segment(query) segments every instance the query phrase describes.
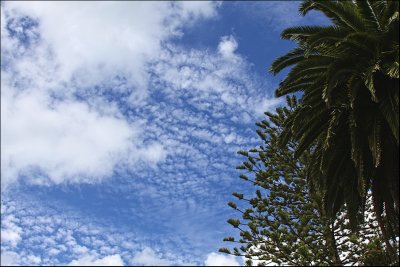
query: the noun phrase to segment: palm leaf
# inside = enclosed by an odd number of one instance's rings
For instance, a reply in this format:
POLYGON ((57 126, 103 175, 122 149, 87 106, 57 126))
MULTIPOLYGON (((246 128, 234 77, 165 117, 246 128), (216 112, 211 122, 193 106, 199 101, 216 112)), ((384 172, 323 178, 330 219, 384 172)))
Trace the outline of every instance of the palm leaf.
POLYGON ((399 94, 398 87, 396 91, 396 89, 392 91, 386 90, 384 91, 390 91, 388 92, 384 92, 387 94, 383 97, 382 97, 379 103, 379 108, 391 131, 397 143, 398 146, 399 144, 399 97, 398 92, 399 94))
POLYGON ((327 121, 320 121, 317 123, 315 123, 308 128, 307 132, 302 135, 296 148, 294 156, 297 158, 306 150, 310 148, 315 141, 319 135, 321 135, 326 127, 327 123, 327 121))
POLYGON ((379 166, 381 161, 381 123, 379 119, 376 119, 372 127, 371 132, 368 137, 369 145, 373 157, 373 161, 375 168, 379 166))
POLYGON ((363 22, 358 14, 355 10, 354 5, 346 5, 346 7, 343 6, 342 2, 337 1, 316 0, 312 1, 304 1, 300 6, 299 10, 302 15, 306 15, 310 11, 314 9, 322 12, 329 18, 330 18, 333 23, 344 28, 350 29, 355 31, 362 30, 364 27, 363 22))
POLYGON ((382 28, 378 19, 377 14, 375 14, 375 11, 372 6, 369 0, 357 0, 356 2, 358 9, 364 20, 366 24, 366 28, 369 30, 373 30, 382 31, 382 28))
POLYGON ((281 36, 282 39, 295 41, 301 43, 305 41, 309 38, 319 33, 325 29, 327 27, 323 26, 298 26, 294 27, 291 27, 286 29, 282 31, 281 36))
POLYGON ((295 48, 283 56, 278 58, 274 60, 271 66, 270 70, 274 75, 276 74, 285 68, 292 65, 297 63, 304 59, 304 50, 300 48, 295 48))

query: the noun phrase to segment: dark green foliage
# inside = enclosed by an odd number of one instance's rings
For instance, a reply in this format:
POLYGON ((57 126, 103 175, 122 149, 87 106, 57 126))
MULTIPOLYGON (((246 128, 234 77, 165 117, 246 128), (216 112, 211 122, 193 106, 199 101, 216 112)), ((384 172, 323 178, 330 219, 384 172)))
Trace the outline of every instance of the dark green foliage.
POLYGON ((293 140, 297 143, 292 148, 299 159, 308 153, 312 164, 307 165, 307 181, 313 190, 321 194, 328 217, 334 219, 342 208, 346 209, 353 231, 362 223, 362 212, 368 190, 372 190, 374 208, 388 249, 393 261, 398 257, 398 243, 394 239, 399 236, 399 1, 377 0, 338 1, 332 0, 304 0, 300 6, 300 13, 305 15, 311 10, 320 11, 330 19, 333 24, 328 26, 302 26, 289 28, 282 32, 281 38, 296 41, 297 47, 274 61, 270 71, 275 74, 288 67, 292 68, 276 90, 276 96, 282 96, 301 91, 302 95, 299 106, 284 120, 278 143, 283 147, 289 144, 289 140, 293 140))
POLYGON ((245 169, 247 180, 258 187, 253 197, 246 199, 242 193, 232 193, 241 203, 228 202, 228 205, 242 214, 242 220, 232 219, 227 222, 240 230, 240 239, 236 240, 232 237, 228 237, 223 240, 239 245, 231 252, 228 248, 221 248, 220 252, 245 257, 247 266, 253 264, 255 259, 260 264, 266 264, 273 263, 283 265, 327 265, 362 264, 362 261, 381 263, 383 256, 387 256, 380 246, 379 229, 372 214, 370 197, 366 205, 366 214, 370 216, 360 226, 356 233, 351 233, 349 222, 344 212, 340 211, 335 219, 328 218, 323 203, 323 195, 319 192, 310 190, 306 180, 308 170, 304 167, 312 163, 312 158, 309 150, 305 151, 298 159, 292 153, 297 144, 291 140, 283 147, 279 144, 279 137, 282 131, 284 122, 298 107, 296 97, 287 97, 288 107, 278 108, 276 114, 267 113, 268 120, 257 123, 263 134, 259 135, 262 140, 263 144, 257 148, 250 149, 247 153, 241 153, 248 159, 242 164, 250 167, 245 169), (372 239, 377 241, 368 243, 372 239))
POLYGON ((364 266, 386 266, 391 265, 391 263, 388 256, 385 252, 382 247, 381 240, 376 238, 369 241, 371 242, 367 245, 367 252, 362 256, 361 260, 364 266))
POLYGON ((234 228, 238 228, 240 224, 240 221, 236 219, 229 219, 227 222, 233 226, 234 228))

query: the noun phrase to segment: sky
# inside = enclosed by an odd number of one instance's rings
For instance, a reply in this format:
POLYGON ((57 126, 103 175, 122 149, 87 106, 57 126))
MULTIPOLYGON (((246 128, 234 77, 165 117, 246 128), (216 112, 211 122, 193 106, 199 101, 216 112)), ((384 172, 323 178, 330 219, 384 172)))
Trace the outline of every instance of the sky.
POLYGON ((264 113, 284 104, 284 99, 274 98, 274 91, 285 72, 274 77, 267 71, 273 60, 295 46, 292 42, 279 39, 280 32, 289 26, 326 24, 321 14, 311 12, 304 18, 298 14, 298 1, 237 2, 180 1, 120 2, 43 2, 2 1, 1 6, 1 265, 242 265, 242 259, 218 253, 218 249, 229 245, 222 241, 224 237, 239 234, 225 221, 241 216, 226 205, 233 199, 232 192, 252 193, 255 188, 241 180, 235 167, 245 159, 235 152, 262 145, 256 133, 256 122, 265 119, 264 113))

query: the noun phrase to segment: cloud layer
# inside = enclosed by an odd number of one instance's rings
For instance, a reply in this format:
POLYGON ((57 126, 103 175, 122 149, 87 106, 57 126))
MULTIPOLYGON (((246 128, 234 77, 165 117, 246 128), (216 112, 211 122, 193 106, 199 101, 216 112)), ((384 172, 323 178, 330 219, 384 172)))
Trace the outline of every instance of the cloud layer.
POLYGON ((21 18, 28 16, 34 19, 38 24, 38 30, 43 41, 54 54, 54 60, 58 63, 59 79, 69 82, 73 77, 81 86, 93 86, 113 77, 117 74, 126 77, 129 81, 129 85, 135 87, 141 93, 145 93, 147 78, 145 66, 149 59, 156 58, 160 50, 161 43, 171 37, 180 34, 180 30, 185 23, 194 21, 198 19, 211 17, 215 15, 215 4, 204 2, 179 2, 175 3, 165 2, 119 2, 115 3, 107 2, 91 3, 59 2, 55 3, 49 2, 11 2, 5 4, 5 17, 21 18))
POLYGON ((218 2, 185 2, 103 2, 99 3, 57 2, 24 3, 3 2, 1 12, 2 64, 1 131, 2 163, 2 194, 10 199, 2 203, 2 263, 19 264, 121 265, 126 264, 160 265, 183 264, 239 264, 234 258, 210 252, 222 238, 226 217, 221 212, 227 201, 226 190, 236 184, 234 167, 238 163, 237 150, 254 146, 258 140, 254 133, 254 122, 262 117, 264 112, 280 104, 281 99, 274 99, 268 91, 271 85, 253 73, 252 66, 238 52, 239 42, 231 35, 218 36, 219 44, 206 50, 193 49, 170 41, 184 34, 185 29, 205 19, 217 17, 218 2), (34 196, 24 202, 18 199, 26 195, 34 196))
POLYGON ((157 57, 164 41, 179 34, 184 23, 214 16, 216 4, 203 2, 149 3, 130 2, 118 3, 79 3, 67 2, 57 3, 11 2, 2 4, 2 96, 1 100, 2 168, 2 185, 9 185, 22 175, 34 183, 46 184, 50 181, 57 183, 67 182, 94 182, 111 175, 118 162, 131 167, 139 161, 152 164, 164 159, 166 154, 162 145, 156 141, 143 144, 142 126, 133 119, 127 123, 113 103, 101 96, 109 94, 123 94, 127 100, 124 104, 133 106, 146 99, 149 75, 145 64, 157 57), (82 99, 85 88, 92 91, 82 99), (92 92, 101 85, 100 91, 92 92))

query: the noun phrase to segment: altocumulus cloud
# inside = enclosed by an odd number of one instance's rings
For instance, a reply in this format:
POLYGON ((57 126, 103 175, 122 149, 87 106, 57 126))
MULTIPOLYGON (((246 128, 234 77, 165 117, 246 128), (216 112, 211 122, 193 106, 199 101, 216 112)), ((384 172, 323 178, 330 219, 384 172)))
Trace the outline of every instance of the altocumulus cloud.
POLYGON ((5 19, 10 17, 14 19, 29 16, 37 21, 40 34, 44 42, 54 54, 54 58, 59 64, 59 79, 69 81, 72 77, 82 85, 91 86, 110 78, 117 73, 124 75, 128 79, 131 86, 138 85, 140 93, 145 93, 144 89, 147 81, 147 74, 144 66, 149 59, 156 58, 161 48, 161 42, 173 36, 179 35, 182 24, 195 21, 202 18, 208 18, 215 15, 215 3, 195 2, 191 3, 181 2, 176 3, 166 2, 99 2, 95 4, 87 2, 53 2, 11 2, 5 4, 5 19))
POLYGON ((137 247, 142 241, 136 235, 123 233, 118 229, 108 229, 91 223, 88 219, 77 222, 69 219, 76 216, 69 211, 62 214, 56 211, 41 207, 32 209, 39 204, 33 200, 26 202, 1 201, 2 225, 1 233, 2 238, 1 265, 54 265, 77 266, 121 266, 125 265, 142 266, 159 266, 182 265, 186 266, 199 264, 207 266, 239 266, 240 264, 233 256, 214 253, 209 253, 204 261, 199 260, 195 262, 173 255, 174 251, 162 253, 148 246, 137 247), (36 248, 45 251, 40 255, 35 255, 36 248), (62 261, 57 256, 63 253, 67 253, 62 261), (8 233, 14 233, 19 238, 10 238, 8 233), (16 252, 12 251, 15 247, 26 247, 16 252), (21 236, 25 238, 25 242, 21 242, 21 236))
POLYGON ((203 2, 151 3, 136 2, 114 3, 107 2, 87 3, 63 2, 59 3, 9 2, 2 4, 1 24, 2 52, 1 144, 2 150, 2 183, 5 189, 20 177, 27 176, 30 182, 43 184, 65 182, 95 182, 110 175, 118 162, 131 167, 139 161, 152 164, 165 159, 166 152, 162 145, 156 141, 143 143, 141 124, 134 121, 127 122, 117 109, 113 109, 111 104, 92 95, 85 101, 78 100, 75 96, 85 88, 102 85, 110 91, 121 89, 108 83, 118 76, 125 80, 123 91, 131 104, 140 103, 146 98, 148 77, 145 66, 147 62, 157 57, 161 50, 161 43, 169 38, 180 34, 180 28, 183 23, 214 16, 216 4, 203 2))
MULTIPOLYGON (((234 258, 214 253, 207 254, 210 250, 210 240, 216 240, 214 222, 204 220, 205 215, 216 219, 222 204, 220 190, 215 184, 230 185, 233 174, 225 172, 237 163, 232 155, 241 147, 252 145, 258 139, 249 137, 252 130, 250 126, 263 112, 276 106, 281 100, 266 98, 264 83, 252 75, 248 63, 237 51, 239 44, 232 35, 221 37, 219 45, 211 50, 198 50, 171 44, 170 39, 183 34, 183 25, 192 25, 200 20, 215 18, 219 3, 203 2, 42 2, 38 3, 3 2, 1 12, 2 62, 1 66, 2 84, 1 111, 2 185, 12 185, 23 179, 30 184, 52 185, 74 183, 88 183, 105 182, 90 188, 99 189, 98 194, 114 192, 124 205, 114 207, 118 215, 136 213, 143 224, 168 229, 163 235, 153 228, 139 238, 135 231, 140 225, 135 221, 130 229, 111 224, 100 228, 100 220, 81 213, 68 213, 63 201, 52 203, 58 210, 53 213, 49 203, 20 200, 24 194, 13 196, 16 191, 8 190, 8 197, 17 201, 13 203, 2 202, 2 245, 2 264, 43 265, 73 264, 106 265, 140 264, 147 265, 191 265, 196 264, 217 265, 240 265, 234 258), (125 170, 136 175, 123 176, 125 170)), ((107 205, 110 199, 103 199, 101 204, 107 205)))

